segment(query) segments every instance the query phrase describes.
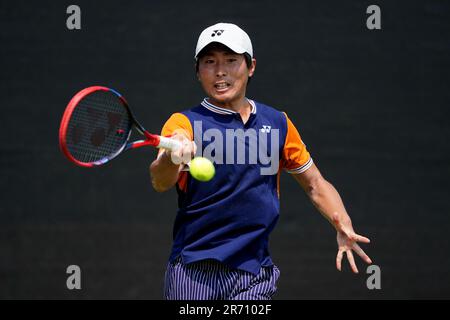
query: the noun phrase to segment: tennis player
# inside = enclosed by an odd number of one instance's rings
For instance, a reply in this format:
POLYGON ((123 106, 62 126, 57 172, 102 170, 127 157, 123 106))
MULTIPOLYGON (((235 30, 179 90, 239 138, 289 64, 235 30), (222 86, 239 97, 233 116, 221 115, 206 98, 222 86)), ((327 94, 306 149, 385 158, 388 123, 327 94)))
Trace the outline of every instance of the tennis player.
MULTIPOLYGON (((369 239, 356 233, 338 192, 320 173, 295 126, 285 113, 246 97, 246 88, 249 80, 254 74, 256 65, 251 41, 247 33, 234 24, 218 23, 203 30, 198 39, 195 54, 197 76, 207 96, 198 106, 172 114, 163 127, 161 134, 179 140, 183 147, 173 152, 161 149, 150 167, 150 173, 154 190, 164 192, 175 186, 178 194, 178 211, 174 226, 174 241, 165 276, 165 299, 194 300, 198 299, 257 300, 270 300, 276 291, 276 285, 280 272, 271 259, 268 247, 268 239, 279 218, 279 179, 281 170, 285 170, 296 179, 316 208, 336 228, 338 249, 336 260, 337 269, 341 271, 341 262, 345 253, 353 272, 358 273, 352 250, 370 265, 371 261, 357 243, 370 243, 369 239), (263 132, 271 139, 270 155, 276 168, 274 174, 263 174, 261 169, 268 166, 259 157, 257 163, 232 162, 239 148, 235 145, 229 146, 229 133, 238 132, 257 132, 256 139, 261 144, 263 132), (215 158, 220 154, 223 163, 215 162, 216 176, 208 182, 200 182, 194 179, 183 169, 194 155, 203 155, 209 145, 216 142, 215 158)), ((243 143, 246 153, 256 152, 250 143, 243 143)))

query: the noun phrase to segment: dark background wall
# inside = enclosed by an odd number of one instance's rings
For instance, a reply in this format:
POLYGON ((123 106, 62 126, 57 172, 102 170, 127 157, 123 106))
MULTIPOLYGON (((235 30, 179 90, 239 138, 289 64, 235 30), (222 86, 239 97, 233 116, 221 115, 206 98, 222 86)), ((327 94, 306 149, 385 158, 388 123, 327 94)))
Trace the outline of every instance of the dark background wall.
POLYGON ((450 297, 449 259, 450 204, 449 132, 450 3, 443 1, 355 1, 177 1, 76 1, 82 12, 82 30, 70 32, 66 27, 68 1, 0 1, 1 112, 0 125, 0 298, 123 298, 162 299, 163 275, 171 244, 171 230, 176 210, 176 191, 159 194, 152 190, 147 171, 156 150, 143 149, 125 154, 106 166, 92 170, 75 167, 63 158, 58 148, 59 121, 70 96, 84 87, 99 84, 115 88, 125 95, 137 116, 149 131, 158 132, 171 113, 196 105, 204 97, 193 70, 193 56, 197 37, 203 28, 219 21, 233 22, 242 26, 251 36, 257 61, 257 70, 247 96, 287 112, 300 131, 317 165, 327 179, 339 189, 356 230, 373 240, 363 247, 381 269, 382 290, 366 289, 366 266, 359 260, 360 275, 352 275, 346 261, 342 274, 335 270, 335 232, 313 207, 295 181, 285 173, 281 177, 281 219, 271 238, 271 253, 281 272, 277 299, 342 298, 394 299, 450 297), (72 264, 80 265, 82 272, 82 291, 69 291, 66 287, 66 267, 72 264), (382 13, 382 30, 370 31, 366 28, 366 7, 378 3, 382 13))

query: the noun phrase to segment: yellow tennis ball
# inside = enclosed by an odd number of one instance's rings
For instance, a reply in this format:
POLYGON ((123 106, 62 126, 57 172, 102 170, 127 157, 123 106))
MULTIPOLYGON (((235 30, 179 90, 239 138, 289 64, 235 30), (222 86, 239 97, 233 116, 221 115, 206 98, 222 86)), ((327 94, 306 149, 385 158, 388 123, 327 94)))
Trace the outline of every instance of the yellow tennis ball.
POLYGON ((210 180, 214 177, 215 173, 215 168, 213 164, 209 159, 202 157, 196 157, 191 160, 191 161, 189 165, 190 170, 190 174, 196 179, 200 181, 205 182, 210 180))

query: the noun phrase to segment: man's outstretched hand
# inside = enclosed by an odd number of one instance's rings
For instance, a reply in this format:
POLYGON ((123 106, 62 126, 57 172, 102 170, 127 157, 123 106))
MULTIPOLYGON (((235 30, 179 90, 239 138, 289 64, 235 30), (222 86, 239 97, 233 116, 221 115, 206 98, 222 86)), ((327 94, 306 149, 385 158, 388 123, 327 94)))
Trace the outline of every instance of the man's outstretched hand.
POLYGON ((347 223, 342 223, 337 218, 334 220, 337 231, 337 235, 338 251, 336 259, 336 266, 339 271, 341 271, 343 254, 345 253, 352 269, 354 273, 359 273, 354 259, 353 252, 354 250, 367 264, 371 264, 372 261, 356 242, 366 243, 370 243, 370 240, 366 237, 356 234, 353 229, 351 222, 347 223))

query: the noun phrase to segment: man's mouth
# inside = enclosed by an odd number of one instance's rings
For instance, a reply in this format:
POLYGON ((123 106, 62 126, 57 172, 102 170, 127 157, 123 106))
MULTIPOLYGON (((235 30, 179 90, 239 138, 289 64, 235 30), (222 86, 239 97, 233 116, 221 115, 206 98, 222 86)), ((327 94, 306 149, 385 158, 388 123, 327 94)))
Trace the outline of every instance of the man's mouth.
POLYGON ((231 86, 228 82, 220 81, 222 82, 216 82, 214 85, 215 89, 220 92, 225 91, 231 86))

